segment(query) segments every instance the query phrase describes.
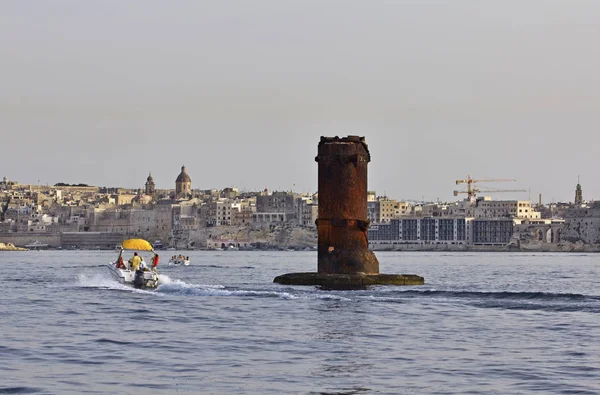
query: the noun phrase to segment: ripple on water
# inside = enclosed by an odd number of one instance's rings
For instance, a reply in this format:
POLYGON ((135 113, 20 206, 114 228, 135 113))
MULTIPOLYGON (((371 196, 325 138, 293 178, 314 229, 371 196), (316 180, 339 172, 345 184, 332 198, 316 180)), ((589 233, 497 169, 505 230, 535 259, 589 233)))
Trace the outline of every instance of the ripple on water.
POLYGON ((266 395, 284 393, 341 394, 384 393, 598 393, 600 349, 600 301, 596 281, 600 274, 597 254, 589 257, 568 255, 444 254, 377 254, 388 272, 415 272, 426 277, 426 286, 376 287, 358 291, 336 291, 272 284, 274 273, 314 270, 315 254, 288 253, 214 254, 203 251, 189 251, 194 265, 162 271, 158 290, 137 290, 114 281, 103 264, 113 252, 68 252, 22 253, 22 266, 2 265, 3 279, 0 289, 0 394, 97 393, 241 393, 266 395), (36 275, 53 280, 45 283, 21 282, 23 265, 34 268, 36 275))
POLYGON ((0 394, 33 394, 37 393, 42 392, 42 390, 37 388, 31 387, 0 387, 0 394))

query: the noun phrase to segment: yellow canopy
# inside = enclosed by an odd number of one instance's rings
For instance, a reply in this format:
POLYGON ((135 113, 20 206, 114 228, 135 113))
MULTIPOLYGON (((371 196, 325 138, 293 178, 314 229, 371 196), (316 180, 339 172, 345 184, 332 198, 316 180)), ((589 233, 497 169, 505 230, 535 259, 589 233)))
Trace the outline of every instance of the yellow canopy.
POLYGON ((122 249, 129 250, 152 251, 153 251, 153 248, 151 244, 147 241, 143 239, 127 239, 122 242, 122 249))

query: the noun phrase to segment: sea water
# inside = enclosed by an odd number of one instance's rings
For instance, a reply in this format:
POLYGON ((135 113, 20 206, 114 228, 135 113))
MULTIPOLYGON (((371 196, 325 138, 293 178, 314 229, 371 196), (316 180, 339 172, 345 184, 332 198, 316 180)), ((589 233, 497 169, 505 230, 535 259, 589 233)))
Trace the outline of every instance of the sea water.
POLYGON ((30 251, 0 253, 0 394, 149 394, 153 393, 228 394, 599 394, 600 389, 600 254, 424 253, 378 252, 381 272, 424 275, 426 285, 405 287, 380 286, 358 291, 333 291, 273 284, 272 279, 279 274, 316 270, 316 252, 184 251, 191 261, 190 267, 166 265, 171 252, 164 252, 159 267, 162 285, 156 290, 137 290, 113 281, 105 265, 116 257, 113 251, 30 251))

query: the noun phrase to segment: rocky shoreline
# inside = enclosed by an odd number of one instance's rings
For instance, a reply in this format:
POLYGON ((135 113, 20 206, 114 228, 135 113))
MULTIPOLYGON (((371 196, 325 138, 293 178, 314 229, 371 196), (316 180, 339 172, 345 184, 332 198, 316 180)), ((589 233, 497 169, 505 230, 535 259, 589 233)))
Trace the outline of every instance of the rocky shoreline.
POLYGON ((12 243, 0 243, 0 251, 26 251, 29 249, 14 246, 12 243))

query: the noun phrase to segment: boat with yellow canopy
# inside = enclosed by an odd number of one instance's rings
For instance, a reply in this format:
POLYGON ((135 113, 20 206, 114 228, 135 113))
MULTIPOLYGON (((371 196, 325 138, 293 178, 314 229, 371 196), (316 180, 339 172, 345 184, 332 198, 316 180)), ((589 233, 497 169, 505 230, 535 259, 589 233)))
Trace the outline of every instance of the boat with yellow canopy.
POLYGON ((115 261, 108 264, 109 271, 114 278, 121 283, 135 286, 137 288, 156 288, 159 284, 159 278, 157 268, 159 260, 159 256, 153 249, 152 244, 143 239, 127 239, 122 242, 118 257, 115 261), (123 254, 126 251, 134 251, 133 255, 128 261, 124 261, 123 254), (150 253, 150 265, 146 264, 141 253, 146 252, 150 253))

